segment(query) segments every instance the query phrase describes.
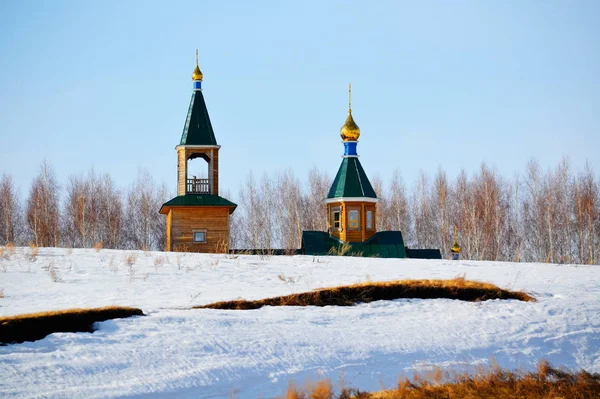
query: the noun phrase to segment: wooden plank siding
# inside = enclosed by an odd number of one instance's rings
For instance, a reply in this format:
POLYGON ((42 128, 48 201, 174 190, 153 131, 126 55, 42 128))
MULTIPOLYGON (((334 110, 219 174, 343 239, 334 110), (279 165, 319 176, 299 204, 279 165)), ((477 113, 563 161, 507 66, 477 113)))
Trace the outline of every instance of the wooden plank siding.
POLYGON ((371 202, 339 202, 327 204, 328 229, 329 229, 331 235, 345 242, 363 242, 375 234, 377 230, 376 221, 376 204, 371 202), (341 213, 340 217, 341 223, 341 230, 331 230, 331 208, 341 207, 341 213), (359 210, 359 229, 348 229, 349 211, 351 210, 359 210), (373 212, 373 229, 367 229, 366 223, 367 221, 366 212, 369 210, 373 212))
POLYGON ((229 242, 229 207, 174 207, 169 212, 167 218, 167 251, 208 252, 224 252, 228 250, 229 242), (195 243, 193 240, 193 231, 206 230, 206 243, 195 243))

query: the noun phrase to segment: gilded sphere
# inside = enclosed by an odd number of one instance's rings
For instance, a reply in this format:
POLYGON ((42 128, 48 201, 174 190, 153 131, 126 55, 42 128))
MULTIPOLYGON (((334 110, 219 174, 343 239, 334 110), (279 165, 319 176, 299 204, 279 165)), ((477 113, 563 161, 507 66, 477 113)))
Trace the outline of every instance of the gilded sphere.
POLYGON ((192 79, 195 81, 202 81, 203 77, 203 75, 199 68, 198 64, 197 64, 192 74, 192 79))
POLYGON ((459 253, 461 252, 461 248, 455 240, 455 242, 453 246, 452 245, 451 252, 454 253, 459 253))
POLYGON ((360 135, 360 129, 354 121, 350 110, 348 116, 345 122, 340 131, 340 134, 344 142, 345 141, 357 141, 360 135))

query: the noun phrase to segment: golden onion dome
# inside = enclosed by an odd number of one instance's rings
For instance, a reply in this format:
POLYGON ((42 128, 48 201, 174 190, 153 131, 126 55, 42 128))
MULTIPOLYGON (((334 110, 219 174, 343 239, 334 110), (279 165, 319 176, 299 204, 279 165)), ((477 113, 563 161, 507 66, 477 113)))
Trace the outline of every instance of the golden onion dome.
POLYGON ((461 248, 458 243, 458 230, 457 226, 454 226, 454 243, 452 247, 451 248, 451 252, 455 254, 457 254, 461 252, 461 248))
POLYGON ((353 119, 351 109, 349 109, 348 117, 345 122, 340 131, 340 134, 344 142, 345 141, 357 141, 360 135, 360 129, 353 119))
POLYGON ((203 79, 203 73, 200 71, 199 66, 197 63, 196 66, 192 74, 192 80, 197 81, 202 81, 203 79))
POLYGON ((192 74, 192 80, 195 81, 202 81, 203 79, 203 75, 201 71, 200 70, 198 60, 198 51, 196 48, 196 66, 192 74))
POLYGON ((451 250, 451 252, 454 253, 459 253, 461 252, 461 248, 455 240, 453 247, 452 245, 451 250))

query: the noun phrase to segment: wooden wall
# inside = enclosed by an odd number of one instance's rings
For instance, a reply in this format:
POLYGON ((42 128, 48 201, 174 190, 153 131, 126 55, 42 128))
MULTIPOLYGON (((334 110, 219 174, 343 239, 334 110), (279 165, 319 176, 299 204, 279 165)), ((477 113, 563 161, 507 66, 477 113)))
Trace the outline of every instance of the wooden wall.
POLYGON ((371 202, 339 202, 337 203, 331 203, 327 205, 328 216, 328 226, 330 234, 346 242, 363 242, 375 234, 377 230, 376 221, 376 204, 371 202), (341 207, 341 230, 331 230, 331 208, 335 208, 337 207, 341 207), (348 229, 348 218, 350 210, 359 210, 360 223, 358 229, 348 229), (367 221, 366 214, 367 210, 371 210, 373 213, 373 229, 367 229, 366 222, 367 221))
POLYGON ((217 252, 224 252, 228 250, 229 242, 229 208, 225 207, 172 207, 167 216, 167 251, 206 252, 210 253, 217 252), (196 230, 206 230, 206 243, 193 243, 193 232, 196 230))

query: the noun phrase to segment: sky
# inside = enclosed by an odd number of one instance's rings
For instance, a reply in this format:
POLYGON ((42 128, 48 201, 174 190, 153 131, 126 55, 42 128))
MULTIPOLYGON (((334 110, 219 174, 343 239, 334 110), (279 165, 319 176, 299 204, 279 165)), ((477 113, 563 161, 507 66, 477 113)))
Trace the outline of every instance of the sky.
POLYGON ((347 84, 353 82, 353 117, 362 130, 358 151, 367 174, 388 181, 396 168, 410 186, 421 169, 432 176, 441 165, 452 179, 462 169, 473 175, 484 161, 506 178, 523 171, 532 157, 544 168, 554 168, 562 157, 569 157, 576 172, 588 160, 597 172, 600 167, 600 30, 600 1, 300 1, 86 1, 4 1, 0 2, 0 173, 10 173, 24 196, 44 159, 50 162, 63 188, 69 176, 87 172, 92 166, 97 173, 110 173, 118 186, 128 188, 142 168, 176 192, 176 154, 192 92, 191 73, 195 65, 195 49, 199 49, 204 95, 220 150, 220 187, 235 196, 251 170, 255 177, 290 170, 303 181, 314 166, 334 178, 343 152, 339 130, 347 115, 347 84))

